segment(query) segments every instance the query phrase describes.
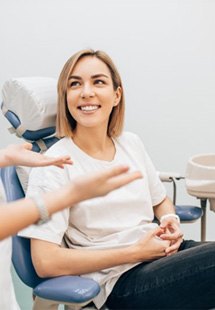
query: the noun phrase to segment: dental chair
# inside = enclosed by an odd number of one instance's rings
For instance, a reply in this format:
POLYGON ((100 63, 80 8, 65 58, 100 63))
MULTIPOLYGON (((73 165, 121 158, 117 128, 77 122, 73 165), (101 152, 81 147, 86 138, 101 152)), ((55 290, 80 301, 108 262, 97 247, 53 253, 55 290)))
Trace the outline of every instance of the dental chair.
MULTIPOLYGON (((57 103, 57 82, 55 79, 34 77, 30 78, 11 79, 5 83, 2 90, 3 100, 1 108, 4 115, 12 126, 10 131, 14 133, 19 137, 23 138, 33 144, 33 150, 38 151, 43 151, 58 140, 55 135, 56 107, 57 103)), ((17 236, 13 236, 13 251, 12 258, 13 264, 18 275, 25 284, 33 289, 33 294, 40 299, 47 302, 47 306, 39 310, 51 310, 58 309, 58 304, 64 304, 66 309, 72 309, 76 310, 81 309, 87 305, 100 291, 100 287, 95 281, 77 276, 63 276, 50 278, 46 279, 38 277, 32 263, 30 251, 30 240, 17 236)), ((15 167, 8 167, 1 169, 1 176, 5 189, 7 201, 12 201, 25 197, 26 182, 23 178, 23 170, 25 177, 26 171, 15 167)), ((189 223, 200 218, 202 214, 201 209, 195 206, 176 206, 176 211, 182 222, 189 223)), ((172 182, 174 190, 173 200, 176 205, 176 180, 180 177, 174 174, 160 174, 161 180, 165 182, 172 182)), ((34 309, 39 309, 37 305, 35 306, 36 300, 34 304, 34 309)))
MULTIPOLYGON (((54 135, 55 131, 56 99, 56 80, 47 78, 26 78, 11 80, 5 83, 2 90, 3 98, 3 102, 1 108, 4 115, 12 126, 9 131, 14 133, 19 137, 21 137, 33 144, 33 150, 39 152, 45 150, 58 140, 54 135)), ((92 299, 101 291, 98 283, 91 279, 84 278, 79 276, 62 276, 50 278, 40 278, 36 273, 32 263, 30 251, 30 240, 16 235, 13 239, 12 259, 13 265, 19 277, 25 284, 33 289, 33 295, 36 297, 33 309, 48 310, 56 310, 60 304, 65 305, 65 309, 80 309, 92 301, 92 299), (39 308, 38 299, 43 302, 43 308, 39 308)), ((7 167, 0 170, 2 181, 5 189, 6 197, 8 202, 23 198, 25 195, 26 184, 24 179, 27 175, 28 171, 21 167, 18 171, 16 167, 7 167), (20 180, 23 181, 22 185, 20 180)))

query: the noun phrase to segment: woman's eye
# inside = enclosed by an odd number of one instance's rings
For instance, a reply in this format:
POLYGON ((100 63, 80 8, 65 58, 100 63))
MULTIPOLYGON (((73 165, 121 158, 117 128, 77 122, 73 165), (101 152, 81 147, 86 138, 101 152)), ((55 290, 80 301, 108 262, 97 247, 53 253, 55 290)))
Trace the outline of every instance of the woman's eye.
POLYGON ((98 79, 97 80, 96 79, 94 83, 100 85, 102 85, 106 83, 102 80, 98 79))
POLYGON ((78 81, 74 81, 70 83, 70 87, 75 87, 80 85, 80 82, 78 81))

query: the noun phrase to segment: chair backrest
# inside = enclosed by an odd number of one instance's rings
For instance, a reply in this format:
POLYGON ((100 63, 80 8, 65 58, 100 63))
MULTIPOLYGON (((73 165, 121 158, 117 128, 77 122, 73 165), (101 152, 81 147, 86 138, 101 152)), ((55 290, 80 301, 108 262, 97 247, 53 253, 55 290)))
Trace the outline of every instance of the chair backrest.
MULTIPOLYGON (((33 288, 43 281, 44 279, 39 278, 36 273, 32 263, 30 251, 30 239, 24 238, 17 236, 13 236, 13 243, 12 259, 14 267, 18 275, 23 282, 27 285, 33 288)), ((24 194, 22 187, 17 176, 15 167, 7 167, 1 169, 1 176, 3 184, 5 189, 6 197, 8 202, 23 198, 24 194)))
MULTIPOLYGON (((57 83, 56 79, 45 77, 29 77, 25 78, 11 79, 4 83, 2 90, 3 101, 1 105, 2 112, 12 126, 10 132, 29 141, 33 144, 33 150, 37 152, 45 151, 58 140, 54 135, 55 133, 56 106, 57 100, 57 83)), ((14 236, 13 241, 12 261, 15 269, 18 275, 25 284, 33 288, 45 280, 43 278, 38 277, 32 264, 30 248, 30 239, 14 236)), ((16 200, 24 197, 23 184, 21 184, 18 176, 16 167, 7 167, 1 169, 1 176, 5 191, 6 197, 8 202, 16 200)))

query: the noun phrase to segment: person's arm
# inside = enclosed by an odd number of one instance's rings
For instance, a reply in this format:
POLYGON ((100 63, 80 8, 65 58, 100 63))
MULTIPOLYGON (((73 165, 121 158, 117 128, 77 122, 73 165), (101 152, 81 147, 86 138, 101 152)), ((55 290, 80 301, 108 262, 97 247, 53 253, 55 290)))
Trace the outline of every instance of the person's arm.
POLYGON ((145 261, 151 261, 166 256, 165 252, 169 245, 169 242, 160 239, 159 235, 164 231, 159 227, 148 232, 143 239, 133 245, 122 248, 115 249, 99 250, 73 249, 63 248, 56 244, 49 242, 36 239, 31 239, 31 251, 33 263, 37 273, 41 277, 51 277, 63 275, 79 275, 98 271, 116 266, 130 263, 133 264, 145 261))
POLYGON ((66 164, 73 164, 69 155, 60 156, 55 158, 56 157, 49 157, 39 153, 31 151, 32 147, 32 144, 25 142, 27 143, 18 144, 14 144, 10 145, 5 148, 0 150, 0 167, 3 167, 16 165, 20 165, 32 167, 41 167, 45 166, 54 165, 61 168, 66 164))
MULTIPOLYGON (((142 175, 138 172, 128 173, 129 168, 125 166, 119 166, 100 173, 80 177, 67 185, 54 192, 47 193, 43 195, 44 204, 46 207, 50 215, 67 207, 71 207, 72 205, 84 200, 105 195, 109 192, 142 177, 142 175)), ((28 225, 35 223, 39 220, 39 212, 33 200, 29 198, 19 200, 0 206, 0 240, 14 234, 28 225)))
POLYGON ((138 139, 137 142, 143 155, 144 161, 144 165, 146 169, 146 175, 148 179, 149 188, 151 196, 153 207, 154 205, 154 213, 156 217, 160 222, 160 227, 164 229, 164 233, 159 237, 165 240, 169 240, 170 246, 166 250, 167 255, 171 255, 177 251, 182 241, 182 237, 183 235, 180 229, 180 224, 176 218, 174 206, 168 197, 166 197, 166 190, 160 179, 156 170, 148 154, 145 150, 143 145, 140 139, 138 139))

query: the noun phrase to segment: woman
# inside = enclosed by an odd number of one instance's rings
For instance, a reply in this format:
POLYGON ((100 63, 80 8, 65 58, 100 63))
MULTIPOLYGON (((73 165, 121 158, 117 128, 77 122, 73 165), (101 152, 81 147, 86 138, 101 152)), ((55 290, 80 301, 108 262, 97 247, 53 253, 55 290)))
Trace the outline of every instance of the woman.
POLYGON ((36 190, 40 192, 57 188, 67 180, 71 180, 82 174, 98 171, 122 163, 130 166, 132 170, 140 170, 144 177, 102 198, 95 199, 79 203, 69 210, 64 210, 43 227, 37 227, 30 231, 23 231, 21 235, 32 238, 32 257, 36 270, 41 277, 74 274, 78 274, 96 279, 101 284, 101 293, 92 301, 99 310, 105 302, 110 309, 162 309, 211 308, 215 306, 215 243, 202 244, 192 241, 183 241, 179 220, 151 161, 147 154, 141 141, 136 135, 122 131, 124 116, 124 96, 122 83, 118 71, 107 54, 101 51, 85 50, 74 54, 66 63, 59 78, 58 87, 58 106, 57 125, 59 137, 65 137, 48 151, 47 155, 71 154, 75 164, 61 171, 49 167, 31 172, 28 194, 36 190), (153 223, 154 215, 159 219, 160 225, 153 223), (68 248, 60 247, 63 240, 68 248), (42 181, 49 179, 49 185, 42 181), (191 294, 188 290, 194 287, 191 294))
MULTIPOLYGON (((90 176, 86 176, 78 179, 53 193, 48 193, 41 197, 35 196, 6 204, 4 201, 4 191, 0 180, 0 241, 0 269, 0 309, 9 310, 15 310, 19 309, 15 297, 10 273, 11 263, 11 239, 7 237, 16 233, 21 229, 33 223, 37 223, 40 219, 45 220, 44 215, 47 215, 46 221, 55 212, 59 211, 80 201, 97 196, 101 196, 106 194, 111 190, 128 183, 137 178, 140 177, 140 173, 124 174, 129 168, 121 166, 110 170, 90 176), (38 205, 38 201, 43 207, 43 212, 38 205)), ((31 151, 32 146, 29 142, 19 145, 11 145, 4 149, 0 150, 0 167, 11 166, 9 165, 42 166, 55 165, 60 170, 58 167, 63 168, 65 164, 71 165, 72 161, 68 155, 56 157, 49 157, 31 151)))

